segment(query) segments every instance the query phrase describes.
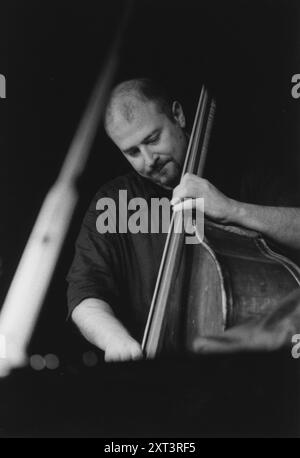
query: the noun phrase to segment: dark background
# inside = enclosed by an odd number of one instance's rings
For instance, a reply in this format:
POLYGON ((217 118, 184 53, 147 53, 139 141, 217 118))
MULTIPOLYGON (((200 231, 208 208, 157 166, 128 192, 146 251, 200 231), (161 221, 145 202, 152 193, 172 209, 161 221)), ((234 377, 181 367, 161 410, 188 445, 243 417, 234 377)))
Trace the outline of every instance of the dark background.
MULTIPOLYGON (((124 37, 120 65, 116 81, 138 76, 149 76, 159 79, 183 105, 191 125, 201 85, 205 81, 217 98, 217 121, 206 173, 221 189, 233 197, 238 196, 242 175, 256 163, 276 164, 298 173, 299 136, 297 132, 300 102, 291 97, 291 75, 300 72, 300 58, 299 9, 296 1, 200 1, 138 0, 135 5, 130 25, 124 37)), ((51 2, 11 0, 1 3, 0 54, 0 71, 7 79, 7 99, 0 101, 0 145, 1 149, 0 192, 1 217, 0 228, 0 255, 2 259, 2 272, 0 292, 2 302, 47 190, 56 178, 124 9, 125 1, 110 0, 98 2, 69 1, 51 2)), ((86 170, 79 183, 80 201, 28 353, 56 353, 62 362, 59 371, 78 372, 82 366, 81 354, 90 347, 66 321, 66 288, 65 277, 73 255, 73 246, 85 208, 100 185, 129 169, 127 164, 100 128, 86 170)))

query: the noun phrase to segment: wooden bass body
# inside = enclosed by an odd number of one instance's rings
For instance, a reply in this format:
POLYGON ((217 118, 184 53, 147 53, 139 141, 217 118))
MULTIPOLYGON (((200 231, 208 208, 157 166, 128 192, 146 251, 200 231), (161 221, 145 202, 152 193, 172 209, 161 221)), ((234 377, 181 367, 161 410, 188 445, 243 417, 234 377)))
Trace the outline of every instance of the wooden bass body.
POLYGON ((173 285, 167 303, 167 313, 168 319, 164 325, 159 348, 165 351, 192 350, 195 339, 201 336, 219 335, 229 328, 242 323, 249 319, 262 317, 273 310, 280 301, 292 291, 300 287, 300 268, 290 259, 274 250, 259 233, 243 228, 232 226, 227 226, 205 221, 205 236, 202 244, 184 245, 178 267, 173 279, 173 285))

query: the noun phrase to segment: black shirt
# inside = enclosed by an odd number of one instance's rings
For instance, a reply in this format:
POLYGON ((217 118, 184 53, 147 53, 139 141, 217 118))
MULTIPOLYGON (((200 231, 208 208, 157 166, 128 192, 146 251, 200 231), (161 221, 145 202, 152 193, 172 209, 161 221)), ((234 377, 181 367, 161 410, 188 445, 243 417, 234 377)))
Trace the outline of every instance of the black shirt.
MULTIPOLYGON (((161 231, 157 233, 131 233, 128 229, 127 233, 117 233, 109 233, 101 234, 97 229, 97 219, 101 212, 95 208, 100 198, 111 198, 116 204, 116 215, 118 215, 119 205, 119 190, 127 190, 127 201, 135 197, 143 197, 146 201, 150 212, 151 204, 150 199, 164 197, 171 198, 172 191, 168 191, 144 178, 133 171, 123 176, 119 177, 105 185, 99 190, 92 201, 84 218, 76 244, 76 250, 74 259, 67 278, 69 283, 68 292, 68 305, 70 313, 81 301, 87 298, 97 298, 106 301, 112 308, 117 316, 136 339, 141 340, 149 310, 167 233, 161 231)), ((128 219, 134 212, 128 210, 128 219)))

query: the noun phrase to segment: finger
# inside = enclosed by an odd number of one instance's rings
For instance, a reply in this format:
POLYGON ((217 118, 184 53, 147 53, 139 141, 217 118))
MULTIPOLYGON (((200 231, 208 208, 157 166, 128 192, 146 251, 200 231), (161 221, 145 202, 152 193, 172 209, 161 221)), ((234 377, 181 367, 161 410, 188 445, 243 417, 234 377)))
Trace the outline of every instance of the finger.
POLYGON ((192 197, 188 195, 188 186, 186 182, 180 182, 173 190, 173 191, 172 199, 171 204, 174 199, 178 202, 183 198, 186 197, 192 197))
POLYGON ((173 205, 173 211, 176 212, 186 210, 191 210, 196 207, 195 206, 194 199, 186 199, 188 200, 180 201, 180 202, 173 205))
POLYGON ((131 355, 130 352, 126 351, 122 352, 124 353, 120 353, 119 360, 120 361, 127 361, 131 359, 131 355))
POLYGON ((171 201, 170 202, 171 205, 173 206, 181 202, 181 199, 178 197, 173 197, 171 201))
POLYGON ((174 212, 183 211, 190 211, 194 209, 200 210, 200 211, 204 212, 204 199, 202 198, 189 198, 179 202, 180 203, 175 203, 173 206, 173 210, 174 212))
POLYGON ((117 360, 117 358, 115 354, 113 353, 112 353, 105 354, 105 358, 104 356, 105 362, 112 362, 117 360))
POLYGON ((186 172, 182 178, 182 181, 188 181, 192 180, 196 178, 198 181, 199 177, 197 177, 197 175, 190 173, 187 172, 187 174, 186 172))
POLYGON ((2 377, 6 377, 10 372, 10 368, 8 364, 5 363, 7 362, 0 361, 0 378, 2 377))
POLYGON ((114 362, 122 360, 122 354, 121 352, 111 351, 113 352, 106 353, 105 356, 105 361, 108 362, 114 362))
POLYGON ((143 358, 143 355, 141 349, 138 349, 133 352, 132 353, 132 359, 134 360, 138 360, 143 358))

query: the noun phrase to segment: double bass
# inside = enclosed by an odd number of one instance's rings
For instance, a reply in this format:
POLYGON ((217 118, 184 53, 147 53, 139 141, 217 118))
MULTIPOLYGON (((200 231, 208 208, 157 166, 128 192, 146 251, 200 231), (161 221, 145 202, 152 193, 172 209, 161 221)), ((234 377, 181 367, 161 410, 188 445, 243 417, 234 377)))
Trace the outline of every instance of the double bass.
MULTIPOLYGON (((144 334, 142 348, 148 358, 152 358, 160 354, 186 351, 194 352, 196 338, 221 335, 228 328, 243 323, 248 319, 262 317, 274 309, 277 303, 289 293, 300 286, 300 269, 295 263, 272 247, 260 233, 240 227, 218 224, 205 219, 204 228, 204 239, 195 221, 195 215, 189 215, 190 220, 189 227, 193 226, 194 234, 199 243, 185 243, 185 233, 178 228, 182 223, 182 214, 173 213, 144 334)), ((204 85, 201 92, 182 174, 191 173, 202 177, 212 129, 216 105, 215 100, 204 85)))

